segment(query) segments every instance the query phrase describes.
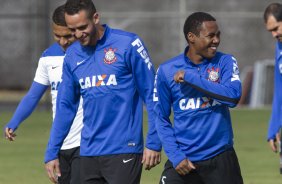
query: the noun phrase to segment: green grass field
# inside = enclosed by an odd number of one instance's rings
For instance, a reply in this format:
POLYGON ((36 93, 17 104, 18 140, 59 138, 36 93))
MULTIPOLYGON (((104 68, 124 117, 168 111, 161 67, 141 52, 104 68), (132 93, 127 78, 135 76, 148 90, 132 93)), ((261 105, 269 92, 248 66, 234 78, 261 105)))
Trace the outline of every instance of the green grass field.
MULTIPOLYGON (((36 111, 29 119, 27 119, 17 132, 17 138, 15 142, 7 142, 4 138, 0 139, 0 184, 5 184, 9 183, 14 184, 46 184, 50 183, 45 173, 43 161, 45 148, 49 135, 49 130, 51 122, 51 112, 40 112, 36 111)), ((277 184, 282 183, 282 177, 279 173, 279 160, 278 155, 271 152, 266 141, 266 137, 267 127, 270 111, 266 109, 260 110, 235 109, 231 111, 233 120, 233 125, 235 137, 235 148, 238 155, 245 184, 277 184)), ((161 173, 163 165, 167 158, 163 155, 162 163, 157 167, 149 171, 143 171, 141 183, 144 184, 157 184, 161 173)), ((11 112, 0 112, 0 124, 2 128, 12 115, 11 112)))

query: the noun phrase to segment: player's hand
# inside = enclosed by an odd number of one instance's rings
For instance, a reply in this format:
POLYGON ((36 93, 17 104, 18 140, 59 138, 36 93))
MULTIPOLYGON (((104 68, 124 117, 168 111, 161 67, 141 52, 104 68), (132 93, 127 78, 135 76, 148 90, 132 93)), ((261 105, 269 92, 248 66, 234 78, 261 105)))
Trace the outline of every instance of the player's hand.
POLYGON ((179 163, 175 169, 180 175, 185 175, 187 174, 192 170, 196 169, 193 163, 187 159, 182 160, 180 163, 179 163))
POLYGON ((149 170, 157 165, 161 162, 161 152, 159 152, 145 148, 143 154, 142 163, 145 167, 145 170, 149 170))
POLYGON ((185 72, 181 70, 177 72, 174 76, 174 80, 177 84, 178 83, 184 82, 184 76, 185 72))
POLYGON ((275 139, 271 139, 269 140, 269 144, 273 152, 277 153, 278 151, 278 146, 280 146, 280 136, 278 132, 276 135, 276 138, 275 139))
POLYGON ((5 129, 5 138, 10 141, 14 141, 16 136, 16 135, 12 129, 7 127, 5 129))
POLYGON ((49 178, 52 181, 50 182, 57 183, 58 183, 58 177, 62 176, 61 175, 61 173, 59 167, 59 160, 57 159, 50 161, 49 162, 45 164, 45 168, 49 178))

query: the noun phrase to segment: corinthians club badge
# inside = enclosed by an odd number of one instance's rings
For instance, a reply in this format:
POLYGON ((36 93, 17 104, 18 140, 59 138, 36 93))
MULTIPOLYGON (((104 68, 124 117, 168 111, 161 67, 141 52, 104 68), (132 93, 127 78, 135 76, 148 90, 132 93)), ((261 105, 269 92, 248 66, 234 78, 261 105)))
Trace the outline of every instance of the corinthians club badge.
POLYGON ((219 78, 219 68, 216 68, 216 70, 213 66, 212 69, 209 69, 207 70, 209 74, 208 76, 208 80, 212 81, 213 82, 218 82, 219 78))
POLYGON ((117 59, 115 53, 117 49, 110 48, 107 50, 108 49, 104 49, 105 54, 104 58, 104 62, 107 64, 111 64, 115 62, 116 62, 117 59))

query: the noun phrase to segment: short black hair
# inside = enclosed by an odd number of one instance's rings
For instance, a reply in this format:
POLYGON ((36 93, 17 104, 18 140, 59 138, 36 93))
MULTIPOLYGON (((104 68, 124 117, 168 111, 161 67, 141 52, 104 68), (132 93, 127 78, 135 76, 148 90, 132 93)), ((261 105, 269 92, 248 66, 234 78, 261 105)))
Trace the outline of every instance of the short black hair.
POLYGON ((79 11, 84 10, 87 12, 88 18, 92 18, 92 17, 96 12, 96 8, 92 0, 67 0, 66 4, 65 5, 65 12, 69 15, 73 15, 78 13, 79 11))
POLYGON ((52 17, 52 20, 54 24, 61 26, 67 26, 65 19, 65 5, 62 5, 58 7, 54 10, 52 17))
POLYGON ((187 34, 190 32, 191 32, 196 35, 199 36, 201 25, 202 27, 203 22, 208 21, 216 21, 216 19, 214 17, 207 13, 203 12, 197 12, 193 13, 189 16, 187 18, 185 22, 183 30, 185 38, 188 42, 187 34))
POLYGON ((276 20, 276 21, 280 22, 278 21, 282 21, 282 4, 278 3, 272 3, 268 5, 264 12, 263 18, 264 18, 265 23, 266 23, 269 17, 269 16, 273 15, 276 20))

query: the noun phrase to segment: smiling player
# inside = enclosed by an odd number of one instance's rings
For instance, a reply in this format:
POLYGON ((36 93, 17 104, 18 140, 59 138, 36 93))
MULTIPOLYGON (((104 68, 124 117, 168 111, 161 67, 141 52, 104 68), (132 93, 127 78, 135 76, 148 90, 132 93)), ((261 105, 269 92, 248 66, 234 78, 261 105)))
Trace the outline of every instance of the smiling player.
MULTIPOLYGON (((52 17, 53 24, 52 24, 54 39, 57 43, 52 44, 49 48, 44 51, 39 61, 38 66, 34 80, 28 92, 18 105, 17 109, 9 123, 6 125, 5 132, 6 138, 11 141, 15 140, 15 131, 18 127, 33 111, 48 87, 51 86, 53 118, 55 117, 56 107, 56 103, 58 88, 61 82, 62 72, 62 68, 66 49, 75 41, 75 38, 66 25, 64 14, 64 4, 55 10, 52 17)), ((79 183, 79 169, 80 161, 79 154, 80 138, 81 128, 82 130, 83 111, 81 105, 80 105, 72 126, 67 137, 64 140, 59 152, 60 168, 61 172, 57 174, 59 177, 58 179, 60 184, 75 184, 79 183)), ((53 183, 58 181, 52 180, 53 183)))
POLYGON ((202 12, 197 12, 190 15, 186 20, 184 27, 184 35, 189 45, 185 49, 184 53, 173 58, 161 65, 158 70, 156 81, 158 102, 155 110, 157 114, 156 126, 166 154, 168 158, 160 180, 160 184, 239 184, 243 183, 237 158, 233 146, 233 135, 229 107, 235 107, 239 100, 241 95, 241 83, 239 77, 239 73, 236 59, 231 55, 218 52, 217 49, 220 43, 220 31, 215 18, 209 14, 202 12), (169 118, 171 111, 173 107, 174 117, 173 126, 169 118))

